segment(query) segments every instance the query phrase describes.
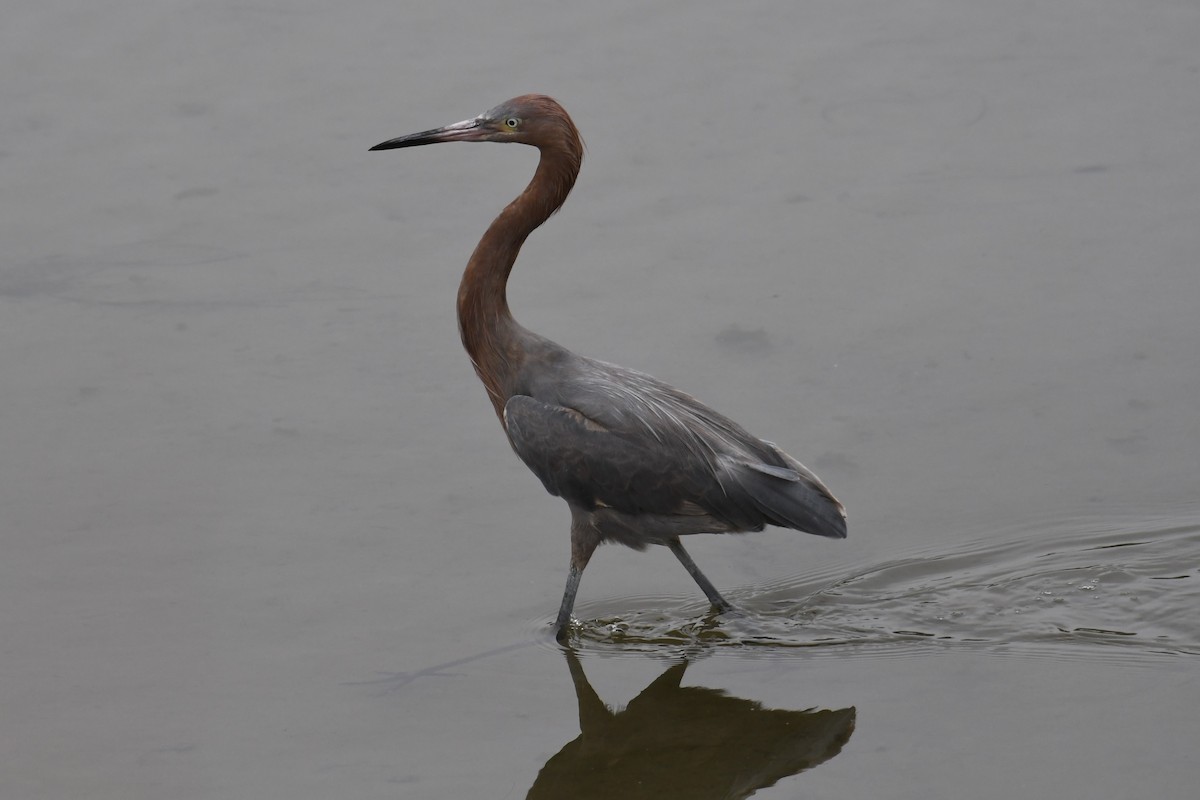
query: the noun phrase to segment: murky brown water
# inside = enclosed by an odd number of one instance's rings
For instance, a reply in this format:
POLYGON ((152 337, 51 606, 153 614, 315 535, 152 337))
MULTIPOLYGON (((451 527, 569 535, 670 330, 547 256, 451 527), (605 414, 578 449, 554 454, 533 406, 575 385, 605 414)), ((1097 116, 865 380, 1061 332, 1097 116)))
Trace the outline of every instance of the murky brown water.
POLYGON ((404 4, 154 5, 126 0, 96 8, 17 2, 0 27, 0 377, 0 796, 73 798, 854 797, 1188 797, 1195 793, 1200 687, 1200 323, 1200 210, 1198 8, 1181 3, 1061 3, 1051 8, 925 3, 693 5, 624 3, 412 8, 404 4), (654 372, 721 409, 815 468, 849 506, 850 539, 837 543, 775 530, 743 537, 697 537, 692 555, 742 613, 716 619, 668 552, 601 549, 585 575, 569 650, 547 635, 566 573, 567 514, 513 458, 457 341, 452 302, 460 268, 494 212, 525 183, 535 160, 524 149, 478 146, 367 154, 381 139, 463 118, 525 90, 555 94, 579 122, 590 148, 576 193, 522 254, 509 295, 519 320, 581 352, 654 372))

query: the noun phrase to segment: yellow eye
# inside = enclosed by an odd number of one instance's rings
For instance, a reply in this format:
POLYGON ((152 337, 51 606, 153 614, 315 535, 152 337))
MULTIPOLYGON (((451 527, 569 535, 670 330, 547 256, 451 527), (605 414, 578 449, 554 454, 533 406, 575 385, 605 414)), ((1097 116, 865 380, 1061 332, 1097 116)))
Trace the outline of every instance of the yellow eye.
POLYGON ((508 129, 512 130, 516 130, 518 128, 520 121, 517 117, 510 117, 505 120, 505 125, 508 129))

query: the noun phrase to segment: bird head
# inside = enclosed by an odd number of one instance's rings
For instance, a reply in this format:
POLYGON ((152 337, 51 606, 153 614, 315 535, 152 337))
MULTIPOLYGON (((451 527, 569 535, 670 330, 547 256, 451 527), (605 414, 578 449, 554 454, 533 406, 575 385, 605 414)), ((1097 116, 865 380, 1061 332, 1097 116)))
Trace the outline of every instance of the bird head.
POLYGON ((373 146, 370 150, 383 150, 447 142, 514 142, 542 148, 549 147, 564 148, 582 153, 582 141, 574 124, 565 110, 553 99, 545 95, 529 94, 511 99, 473 118, 441 127, 392 139, 373 146))

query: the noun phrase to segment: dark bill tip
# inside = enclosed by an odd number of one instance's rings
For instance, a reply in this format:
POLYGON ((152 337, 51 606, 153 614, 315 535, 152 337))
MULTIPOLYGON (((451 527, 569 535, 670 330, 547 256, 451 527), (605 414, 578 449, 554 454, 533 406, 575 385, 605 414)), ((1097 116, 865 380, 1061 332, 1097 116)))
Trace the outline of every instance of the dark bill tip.
POLYGON ((443 140, 434 135, 439 131, 430 131, 401 137, 385 141, 369 148, 369 151, 373 151, 393 149, 436 143, 443 140))
POLYGON ((369 151, 385 150, 456 141, 482 141, 487 133, 481 124, 480 119, 471 119, 443 127, 391 139, 371 147, 369 151))

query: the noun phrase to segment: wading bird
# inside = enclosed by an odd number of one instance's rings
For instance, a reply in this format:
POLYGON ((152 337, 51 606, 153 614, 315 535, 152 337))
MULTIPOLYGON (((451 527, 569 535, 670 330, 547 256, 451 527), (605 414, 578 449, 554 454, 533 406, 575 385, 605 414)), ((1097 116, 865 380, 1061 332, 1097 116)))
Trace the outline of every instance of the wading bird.
POLYGON ((757 531, 769 524, 832 538, 846 537, 845 509, 814 473, 771 443, 754 437, 739 425, 677 389, 646 374, 575 354, 518 324, 509 313, 505 286, 525 238, 561 207, 577 179, 583 155, 583 141, 567 112, 551 97, 524 94, 471 119, 386 141, 370 149, 383 150, 447 142, 512 142, 538 147, 541 157, 531 182, 493 221, 471 255, 458 289, 457 310, 461 338, 514 451, 552 494, 566 500, 571 513, 571 547, 568 579, 554 627, 559 638, 566 636, 581 575, 600 542, 617 542, 641 551, 648 543, 668 546, 720 613, 733 609, 682 548, 681 535, 757 531))

